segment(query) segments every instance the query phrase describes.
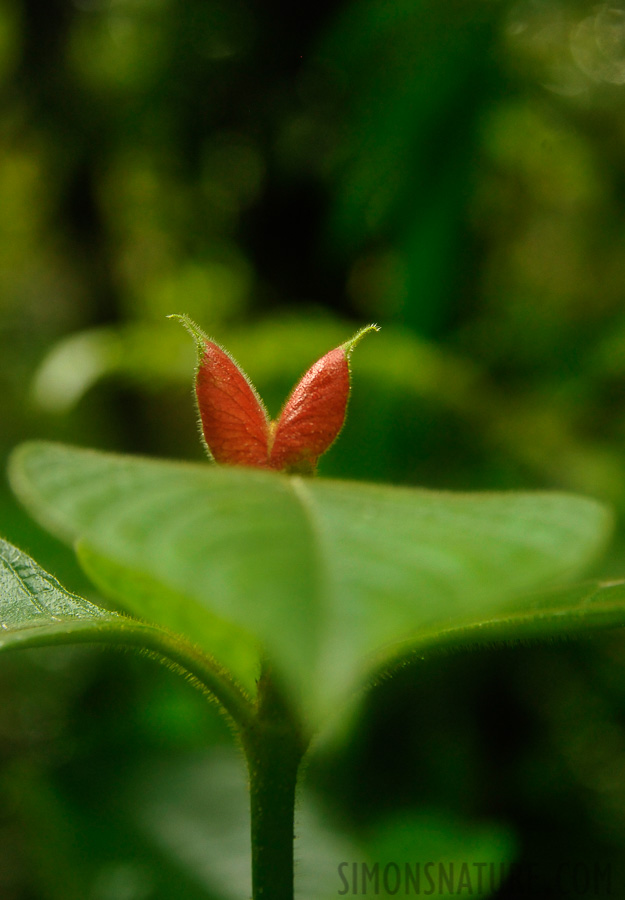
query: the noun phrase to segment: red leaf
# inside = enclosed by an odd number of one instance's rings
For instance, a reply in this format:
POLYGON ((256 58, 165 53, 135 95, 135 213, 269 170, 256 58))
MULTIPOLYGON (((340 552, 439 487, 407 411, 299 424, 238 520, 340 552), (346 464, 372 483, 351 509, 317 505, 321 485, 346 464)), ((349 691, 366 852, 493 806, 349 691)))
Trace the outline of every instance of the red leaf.
POLYGON ((269 456, 269 468, 285 471, 311 472, 315 469, 319 456, 327 450, 337 437, 344 422, 350 386, 349 369, 345 348, 341 346, 331 351, 315 363, 303 377, 290 395, 275 426, 273 441, 269 456))
POLYGON ((265 410, 256 392, 243 372, 229 355, 212 341, 206 341, 205 350, 198 369, 196 383, 196 393, 204 437, 211 454, 218 463, 234 464, 264 468, 268 467, 268 448, 269 424, 265 410))

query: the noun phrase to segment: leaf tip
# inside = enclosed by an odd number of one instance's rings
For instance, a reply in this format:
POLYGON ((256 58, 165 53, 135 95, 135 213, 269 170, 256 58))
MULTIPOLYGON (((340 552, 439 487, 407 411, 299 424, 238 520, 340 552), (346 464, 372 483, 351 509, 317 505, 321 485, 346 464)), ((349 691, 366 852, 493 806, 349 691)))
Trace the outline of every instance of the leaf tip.
POLYGON ((371 332, 380 332, 380 326, 374 323, 369 325, 362 328, 349 340, 341 345, 342 348, 348 358, 349 358, 354 349, 357 345, 365 336, 371 332))
POLYGON ((206 334, 190 317, 185 314, 170 314, 165 318, 176 320, 184 327, 195 340, 199 359, 203 356, 206 344, 210 343, 210 339, 206 334))

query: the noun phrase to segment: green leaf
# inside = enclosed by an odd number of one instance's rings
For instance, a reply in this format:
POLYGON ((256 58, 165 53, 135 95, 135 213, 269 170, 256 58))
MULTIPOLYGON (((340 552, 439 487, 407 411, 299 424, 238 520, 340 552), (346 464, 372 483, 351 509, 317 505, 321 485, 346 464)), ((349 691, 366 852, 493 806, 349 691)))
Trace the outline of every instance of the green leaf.
POLYGON ((217 698, 236 720, 242 722, 246 719, 249 709, 245 698, 230 681, 229 676, 220 670, 211 658, 201 653, 181 637, 172 635, 164 630, 105 609, 64 589, 56 579, 44 570, 30 557, 8 542, 0 538, 0 650, 77 643, 99 643, 128 646, 151 653, 161 661, 186 674, 208 693, 217 698))
POLYGON ((453 624, 448 627, 425 630, 414 638, 397 644, 380 657, 380 668, 374 680, 412 661, 421 660, 434 653, 446 652, 458 648, 531 641, 584 635, 596 630, 625 626, 625 581, 588 581, 523 596, 519 601, 505 610, 479 620, 453 624))
POLYGON ((0 649, 16 646, 29 646, 51 643, 62 643, 73 634, 79 640, 79 634, 98 635, 118 624, 122 626, 124 619, 119 614, 105 610, 82 598, 68 592, 50 575, 25 554, 9 543, 0 538, 0 649))
MULTIPOLYGON (((471 627, 476 639, 482 624, 507 612, 522 595, 570 581, 600 552, 611 525, 610 513, 593 500, 561 494, 455 494, 291 477, 269 472, 126 457, 52 444, 36 443, 21 447, 12 458, 11 473, 13 488, 41 522, 69 542, 79 541, 78 553, 95 582, 131 611, 182 634, 230 668, 236 678, 248 685, 255 640, 260 641, 301 707, 315 724, 386 659, 396 657, 398 649, 433 642, 437 636, 456 629, 461 643, 471 627)), ((564 624, 567 613, 555 610, 564 624)))

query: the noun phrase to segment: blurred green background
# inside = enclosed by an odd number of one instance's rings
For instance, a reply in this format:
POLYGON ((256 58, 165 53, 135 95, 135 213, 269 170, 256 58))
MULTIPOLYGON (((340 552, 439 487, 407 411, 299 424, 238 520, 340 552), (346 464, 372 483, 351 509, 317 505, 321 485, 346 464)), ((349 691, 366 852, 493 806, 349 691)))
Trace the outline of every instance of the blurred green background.
MULTIPOLYGON (((575 0, 319 0, 314 4, 240 0, 0 0, 0 457, 25 438, 41 437, 127 452, 201 460, 191 388, 194 347, 167 313, 187 313, 236 356, 275 415, 296 378, 318 357, 371 320, 384 327, 355 352, 349 419, 340 440, 322 461, 321 475, 467 490, 551 488, 588 493, 625 512, 625 4, 575 0)), ((414 667, 372 693, 349 740, 319 747, 306 773, 327 843, 323 861, 333 897, 341 887, 335 868, 345 856, 344 839, 379 859, 416 860, 430 833, 448 834, 460 860, 490 853, 553 871, 559 863, 611 864, 615 890, 625 846, 625 635, 618 631, 589 641, 468 652, 414 667)), ((0 667, 0 895, 4 900, 130 900, 243 896, 233 875, 213 881, 202 829, 228 820, 229 800, 218 792, 198 811, 181 813, 180 798, 219 771, 209 761, 232 745, 226 724, 185 684, 147 659, 82 648, 5 656, 0 667)), ((0 491, 0 531, 78 591, 90 591, 69 553, 27 520, 3 481, 0 491)), ((622 527, 599 575, 625 577, 625 532, 622 527)), ((530 896, 566 896, 552 886, 530 896)), ((246 867, 231 850, 232 873, 246 867)), ((505 885, 497 897, 521 896, 505 885)), ((245 811, 231 824, 246 829, 245 811)))

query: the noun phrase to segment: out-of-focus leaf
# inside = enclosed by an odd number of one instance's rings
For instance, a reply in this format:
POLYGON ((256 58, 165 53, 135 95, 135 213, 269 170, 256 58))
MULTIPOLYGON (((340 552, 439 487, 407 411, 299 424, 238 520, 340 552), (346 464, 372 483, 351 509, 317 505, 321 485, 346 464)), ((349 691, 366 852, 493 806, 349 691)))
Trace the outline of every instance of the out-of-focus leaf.
POLYGON ((368 857, 372 862, 364 872, 362 864, 344 866, 342 872, 351 893, 363 892, 364 881, 369 892, 384 897, 412 893, 448 897, 466 894, 487 897, 496 892, 505 881, 516 854, 516 843, 509 829, 492 822, 465 822, 442 810, 428 809, 418 811, 403 811, 376 823, 367 836, 366 845, 368 857))
MULTIPOLYGON (((128 808, 143 833, 215 895, 228 900, 234 900, 251 895, 250 868, 249 798, 243 761, 231 750, 223 749, 193 756, 174 764, 170 760, 153 763, 136 774, 127 797, 128 808)), ((336 869, 341 859, 361 857, 363 851, 346 835, 342 835, 323 818, 305 788, 299 790, 296 814, 296 869, 295 888, 296 896, 311 900, 327 900, 340 886, 336 869)))
POLYGON ((62 414, 72 408, 93 385, 107 377, 120 376, 139 383, 147 390, 161 389, 164 384, 187 377, 193 366, 193 355, 185 341, 170 327, 142 323, 127 325, 118 329, 106 327, 84 331, 66 338, 54 346, 40 365, 35 377, 32 389, 34 401, 45 410, 62 414))
MULTIPOLYGON (((221 750, 188 758, 180 763, 156 762, 136 774, 126 801, 141 829, 168 854, 223 900, 235 900, 250 894, 249 866, 250 842, 248 822, 249 804, 243 767, 232 751, 221 750)), ((455 885, 465 861, 493 863, 499 878, 500 865, 511 862, 516 847, 508 829, 492 823, 467 823, 436 810, 402 814, 376 824, 362 839, 341 832, 319 811, 304 785, 299 791, 296 815, 296 863, 295 896, 307 900, 323 900, 341 894, 347 880, 350 895, 362 894, 363 863, 373 872, 377 862, 378 891, 374 890, 374 875, 368 886, 370 895, 385 896, 383 874, 386 863, 393 862, 401 867, 402 893, 405 879, 404 865, 420 868, 422 889, 429 886, 424 867, 430 862, 429 872, 438 883, 438 863, 455 869, 455 885), (354 889, 354 865, 357 883, 354 889)), ((479 896, 490 896, 486 877, 479 896)), ((477 882, 478 869, 471 867, 474 886, 477 882)))
MULTIPOLYGON (((42 361, 33 379, 32 392, 34 401, 46 411, 63 413, 70 409, 99 381, 112 377, 127 379, 151 392, 170 384, 191 383, 195 357, 187 338, 169 323, 158 325, 139 323, 114 328, 104 327, 73 334, 57 343, 42 361)), ((227 346, 256 383, 281 383, 287 392, 297 377, 321 355, 342 342, 354 329, 353 323, 343 323, 327 318, 283 318, 278 321, 271 319, 253 326, 210 335, 220 343, 227 346)), ((387 390, 399 386, 418 395, 433 396, 440 402, 462 406, 468 393, 475 387, 476 372, 473 365, 407 333, 385 328, 381 335, 382 351, 367 354, 357 367, 376 381, 382 379, 387 390)))
POLYGON ((464 646, 469 647, 585 635, 601 629, 625 626, 625 581, 602 582, 598 581, 587 581, 525 596, 505 612, 486 617, 482 621, 456 625, 421 634, 417 642, 409 641, 397 646, 394 660, 385 659, 384 668, 402 665, 411 660, 420 660, 434 652, 444 652, 464 646))
POLYGON ((373 656, 377 665, 401 640, 417 644, 453 627, 475 627, 510 608, 523 594, 573 579, 593 559, 604 544, 612 519, 604 507, 590 499, 558 494, 453 494, 292 477, 256 470, 167 462, 114 455, 51 444, 28 444, 15 453, 11 469, 13 487, 38 519, 66 540, 79 541, 79 552, 90 576, 130 609, 168 628, 177 630, 212 654, 214 621, 232 622, 234 642, 237 630, 261 641, 303 711, 316 725, 367 676, 373 656))

